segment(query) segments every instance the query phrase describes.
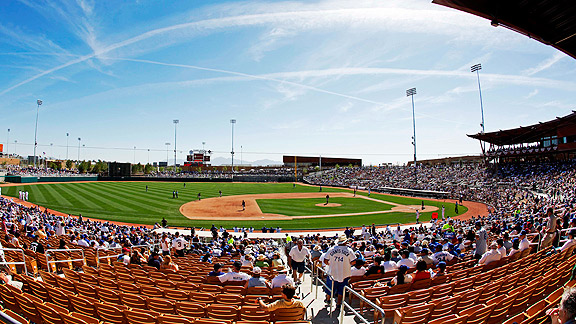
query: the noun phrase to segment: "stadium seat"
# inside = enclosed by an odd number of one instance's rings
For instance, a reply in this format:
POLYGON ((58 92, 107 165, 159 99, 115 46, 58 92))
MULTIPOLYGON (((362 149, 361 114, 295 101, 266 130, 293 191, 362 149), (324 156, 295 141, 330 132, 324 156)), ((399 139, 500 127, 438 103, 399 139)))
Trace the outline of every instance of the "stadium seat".
POLYGON ((120 306, 108 303, 100 303, 96 305, 96 309, 98 314, 98 318, 102 321, 107 323, 118 324, 125 324, 124 314, 120 306))
POLYGON ((130 324, 157 324, 156 318, 160 315, 154 312, 148 311, 144 311, 139 309, 137 310, 125 310, 123 312, 127 322, 130 324))
POLYGON ((113 304, 120 304, 120 293, 114 290, 102 288, 97 288, 96 290, 98 297, 99 300, 113 304))
POLYGON ((458 316, 453 314, 444 317, 438 318, 434 320, 430 320, 427 324, 467 324, 467 316, 458 316))
MULTIPOLYGON (((478 324, 485 323, 486 319, 489 317, 493 310, 496 305, 495 304, 489 305, 484 305, 480 304, 482 305, 477 305, 464 310, 458 313, 459 316, 468 316, 467 324, 478 324)), ((465 299, 465 296, 461 297, 465 299)))
POLYGON ((426 323, 430 315, 433 305, 427 304, 422 305, 417 305, 405 307, 395 310, 394 315, 393 324, 411 324, 426 323))
POLYGON ((17 301, 18 306, 25 318, 33 322, 38 323, 42 322, 41 316, 36 308, 36 304, 42 304, 43 302, 37 297, 24 293, 20 294, 13 294, 17 301))
POLYGON ((194 323, 194 320, 188 319, 187 318, 182 316, 161 314, 157 319, 158 323, 159 324, 190 324, 194 323))
POLYGON ((79 298, 69 298, 73 308, 74 312, 80 313, 89 316, 94 317, 98 317, 96 306, 99 300, 85 296, 83 296, 79 298))
POLYGON ((271 314, 266 310, 260 309, 260 307, 258 306, 242 306, 239 312, 239 320, 242 321, 264 321, 268 322, 271 318, 271 314))
POLYGON ((147 301, 148 309, 159 313, 170 314, 175 314, 175 303, 172 301, 168 299, 160 298, 148 298, 147 301))
POLYGON ((238 313, 239 307, 234 305, 227 305, 213 304, 208 306, 206 310, 207 317, 219 320, 232 321, 236 321, 238 317, 238 313))
POLYGON ((448 297, 434 300, 429 302, 434 305, 430 316, 430 320, 434 320, 442 317, 448 314, 453 314, 459 301, 461 297, 459 296, 455 296, 451 297, 448 297))
POLYGON ((423 290, 419 290, 408 292, 408 297, 407 306, 423 304, 429 301, 432 294, 432 289, 421 289, 423 290))
POLYGON ((69 312, 68 310, 58 306, 54 304, 50 305, 44 304, 35 304, 37 309, 39 314, 40 314, 44 324, 62 324, 63 322, 62 315, 68 314, 69 312))
POLYGON ((176 304, 176 314, 189 318, 201 318, 206 316, 205 308, 205 304, 199 304, 191 302, 179 301, 176 304))
POLYGON ((297 321, 304 320, 305 318, 306 313, 306 309, 302 307, 297 307, 299 308, 284 308, 278 309, 273 312, 272 318, 274 322, 285 321, 297 321))
POLYGON ((2 311, 16 321, 22 324, 29 324, 30 322, 26 319, 25 318, 9 309, 5 309, 2 311))
POLYGON ((130 308, 134 308, 143 310, 147 309, 147 297, 128 293, 122 292, 120 294, 122 304, 125 305, 130 308))
POLYGON ((482 288, 478 288, 480 289, 471 290, 458 294, 454 294, 454 296, 459 296, 461 297, 456 307, 456 312, 460 312, 471 307, 478 304, 477 302, 479 297, 483 290, 482 288))
POLYGON ((189 297, 189 300, 193 302, 205 304, 210 304, 214 302, 215 298, 214 294, 201 292, 192 292, 189 297))
POLYGON ((97 299, 98 297, 95 287, 86 283, 74 281, 75 290, 77 294, 97 299))

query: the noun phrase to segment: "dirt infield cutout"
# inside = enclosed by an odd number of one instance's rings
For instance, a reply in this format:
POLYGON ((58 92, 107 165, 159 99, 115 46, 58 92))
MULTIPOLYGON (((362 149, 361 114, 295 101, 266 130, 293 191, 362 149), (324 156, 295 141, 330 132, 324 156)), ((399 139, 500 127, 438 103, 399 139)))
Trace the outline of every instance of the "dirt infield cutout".
MULTIPOLYGON (((280 193, 230 196, 211 198, 188 202, 180 207, 180 212, 189 219, 200 220, 284 220, 325 217, 348 216, 352 216, 398 212, 415 213, 416 209, 421 208, 421 205, 403 205, 359 195, 354 197, 360 199, 365 199, 385 204, 395 206, 390 210, 386 210, 356 213, 321 215, 289 216, 278 214, 263 213, 256 202, 256 199, 289 199, 312 198, 324 198, 327 194, 319 192, 317 193, 280 193), (242 207, 242 201, 244 201, 246 206, 244 211, 242 207)), ((353 193, 340 192, 342 193, 329 193, 330 197, 339 197, 354 198, 353 193)), ((434 206, 425 206, 425 212, 439 210, 434 206)), ((316 206, 327 207, 331 204, 335 207, 340 204, 331 203, 327 206, 321 203, 316 206)))

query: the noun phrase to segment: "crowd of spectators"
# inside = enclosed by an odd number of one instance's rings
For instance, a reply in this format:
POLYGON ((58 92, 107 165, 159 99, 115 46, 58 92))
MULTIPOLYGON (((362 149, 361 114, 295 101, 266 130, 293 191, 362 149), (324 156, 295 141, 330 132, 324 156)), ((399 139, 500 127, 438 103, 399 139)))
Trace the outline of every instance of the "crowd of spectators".
POLYGON ((9 176, 25 176, 48 177, 60 177, 79 176, 83 176, 75 169, 68 170, 64 169, 55 169, 47 167, 20 166, 18 165, 6 165, 1 169, 9 176))

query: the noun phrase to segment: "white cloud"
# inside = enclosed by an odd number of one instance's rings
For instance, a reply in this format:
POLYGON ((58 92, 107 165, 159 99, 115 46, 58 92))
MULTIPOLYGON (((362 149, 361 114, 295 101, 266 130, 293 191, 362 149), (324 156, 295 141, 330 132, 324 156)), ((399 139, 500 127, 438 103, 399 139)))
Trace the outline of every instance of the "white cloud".
POLYGON ((539 90, 538 89, 534 89, 534 90, 530 92, 526 97, 525 95, 525 99, 529 99, 535 96, 539 93, 539 90))
POLYGON ((523 75, 527 75, 530 76, 536 74, 545 70, 551 67, 555 64, 562 59, 566 57, 566 54, 565 54, 561 52, 556 52, 553 56, 543 61, 535 67, 527 69, 523 71, 522 72, 523 75))

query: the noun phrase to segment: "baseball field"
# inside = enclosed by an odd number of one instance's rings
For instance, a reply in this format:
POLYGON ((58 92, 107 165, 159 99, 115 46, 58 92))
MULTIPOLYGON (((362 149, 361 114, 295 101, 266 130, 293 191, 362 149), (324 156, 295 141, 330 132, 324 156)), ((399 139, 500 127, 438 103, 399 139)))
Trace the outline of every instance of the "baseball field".
MULTIPOLYGON (((336 188, 322 188, 321 193, 318 187, 288 183, 211 183, 157 182, 88 182, 84 183, 58 183, 21 185, 2 187, 2 194, 18 198, 18 190, 29 191, 29 202, 63 213, 99 219, 139 224, 159 224, 163 217, 168 221, 168 226, 197 227, 223 226, 228 227, 280 227, 286 229, 310 229, 335 228, 375 223, 380 224, 414 223, 416 219, 416 209, 420 209, 423 201, 426 209, 420 211, 420 221, 429 221, 433 212, 440 214, 443 205, 447 216, 456 216, 454 203, 448 201, 426 200, 372 193, 358 191, 354 196, 353 190, 336 188), (177 190, 178 197, 173 197, 177 190)), ((465 213, 467 208, 460 205, 458 215, 465 213)))

